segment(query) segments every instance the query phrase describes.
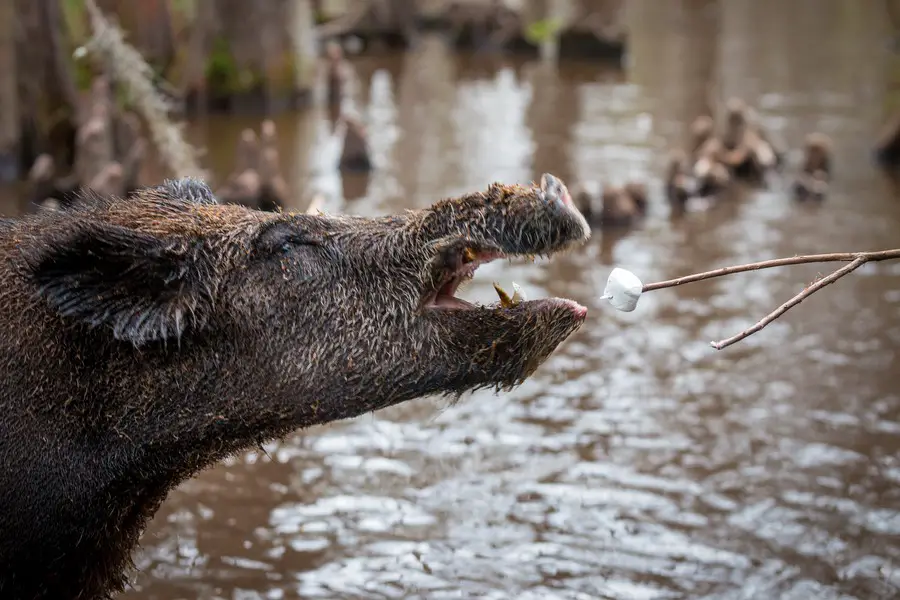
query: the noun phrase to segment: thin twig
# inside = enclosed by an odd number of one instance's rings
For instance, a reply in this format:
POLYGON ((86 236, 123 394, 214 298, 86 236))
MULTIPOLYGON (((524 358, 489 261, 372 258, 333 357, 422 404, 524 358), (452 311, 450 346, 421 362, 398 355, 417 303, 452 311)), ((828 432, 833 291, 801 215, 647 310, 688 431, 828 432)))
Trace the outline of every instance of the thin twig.
POLYGON ((643 292, 666 288, 731 274, 776 267, 810 263, 833 262, 848 262, 848 264, 808 287, 749 328, 733 336, 717 342, 709 342, 714 349, 721 350, 759 331, 814 293, 869 262, 900 259, 900 249, 871 252, 837 253, 798 256, 728 267, 642 286, 643 292))
POLYGON ((665 281, 644 285, 641 291, 646 292, 722 276, 737 273, 776 267, 786 266, 810 263, 833 262, 850 262, 862 257, 868 262, 872 262, 896 259, 900 259, 900 249, 873 252, 836 253, 798 256, 764 261, 723 268, 665 281))
POLYGON ((865 258, 860 257, 824 278, 811 285, 782 305, 751 327, 729 338, 716 342, 710 342, 715 349, 720 350, 737 342, 759 331, 793 307, 799 304, 810 295, 855 270, 867 262, 865 258))

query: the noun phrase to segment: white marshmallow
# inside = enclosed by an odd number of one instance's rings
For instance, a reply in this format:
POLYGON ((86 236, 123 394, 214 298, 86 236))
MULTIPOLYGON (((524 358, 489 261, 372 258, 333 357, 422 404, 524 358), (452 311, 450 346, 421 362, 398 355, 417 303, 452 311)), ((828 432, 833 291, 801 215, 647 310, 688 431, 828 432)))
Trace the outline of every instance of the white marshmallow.
POLYGON ((625 312, 630 312, 634 310, 642 293, 643 285, 639 278, 629 271, 619 268, 614 268, 610 274, 603 294, 602 299, 607 299, 612 306, 618 310, 625 312))

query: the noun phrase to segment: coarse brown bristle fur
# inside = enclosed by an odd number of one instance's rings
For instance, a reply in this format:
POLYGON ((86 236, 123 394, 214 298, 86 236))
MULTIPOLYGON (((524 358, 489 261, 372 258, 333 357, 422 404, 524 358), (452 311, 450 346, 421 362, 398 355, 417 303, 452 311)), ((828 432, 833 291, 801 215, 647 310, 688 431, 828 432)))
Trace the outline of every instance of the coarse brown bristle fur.
POLYGON ((169 181, 123 199, 86 195, 68 208, 0 221, 0 321, 4 330, 0 351, 0 598, 94 600, 123 590, 140 533, 174 486, 223 458, 309 426, 352 417, 434 393, 455 397, 478 388, 508 389, 524 381, 585 320, 585 309, 565 299, 532 300, 511 306, 440 307, 437 289, 475 257, 550 255, 587 240, 591 232, 560 181, 546 174, 538 186, 491 185, 486 191, 438 202, 429 208, 378 218, 271 213, 218 203, 205 183, 192 180, 169 181))

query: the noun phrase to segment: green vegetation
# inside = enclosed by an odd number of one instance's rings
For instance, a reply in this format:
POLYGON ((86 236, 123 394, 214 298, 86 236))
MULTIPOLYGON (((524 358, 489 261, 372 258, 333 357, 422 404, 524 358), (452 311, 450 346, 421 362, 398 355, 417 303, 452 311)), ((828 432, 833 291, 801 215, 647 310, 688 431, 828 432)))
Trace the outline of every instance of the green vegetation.
MULTIPOLYGON (((235 59, 226 36, 220 35, 212 40, 203 75, 208 89, 213 96, 224 97, 251 92, 268 84, 273 90, 288 91, 293 89, 296 76, 296 58, 291 49, 287 49, 265 68, 243 66, 235 59)), ((70 56, 91 37, 90 22, 83 0, 63 0, 60 4, 67 37, 67 52, 70 56)), ((187 61, 186 53, 190 51, 186 44, 176 45, 174 59, 164 73, 166 66, 145 57, 145 61, 152 67, 156 80, 163 78, 170 81, 179 81, 182 70, 187 61)), ((199 0, 167 0, 170 4, 174 28, 187 26, 196 15, 199 0)), ((87 90, 96 72, 96 64, 90 59, 72 59, 70 65, 76 85, 81 90, 87 90)), ((119 94, 119 103, 128 103, 128 98, 123 94, 119 94)), ((201 82, 187 82, 192 86, 201 82)))
POLYGON ((230 95, 249 91, 257 88, 262 85, 262 77, 247 68, 241 68, 237 65, 228 43, 224 37, 219 36, 214 39, 205 70, 205 74, 210 91, 215 95, 230 95))
POLYGON ((225 38, 219 37, 213 41, 211 52, 207 60, 205 75, 210 93, 219 96, 247 93, 264 87, 267 83, 276 90, 286 91, 293 89, 295 74, 294 54, 288 49, 274 61, 265 72, 238 65, 225 38))
POLYGON ((73 47, 72 50, 86 41, 90 35, 86 9, 83 0, 62 0, 61 7, 63 19, 68 35, 73 47))
POLYGON ((525 29, 524 34, 525 39, 530 43, 535 45, 539 45, 557 36, 564 23, 559 19, 545 19, 530 23, 525 29))

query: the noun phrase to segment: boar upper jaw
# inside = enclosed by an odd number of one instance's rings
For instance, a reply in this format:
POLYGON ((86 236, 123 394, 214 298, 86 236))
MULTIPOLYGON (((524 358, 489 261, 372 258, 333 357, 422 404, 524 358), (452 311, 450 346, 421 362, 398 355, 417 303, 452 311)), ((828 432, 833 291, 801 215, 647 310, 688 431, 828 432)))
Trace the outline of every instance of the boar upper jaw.
POLYGON ((456 293, 461 285, 471 280, 481 265, 500 259, 523 257, 534 260, 535 255, 550 257, 590 238, 590 227, 575 206, 565 185, 557 178, 549 174, 543 174, 540 180, 539 193, 540 203, 550 207, 546 218, 552 229, 559 233, 551 243, 549 239, 534 239, 529 243, 523 239, 522 233, 510 235, 510 231, 522 231, 515 221, 499 227, 494 231, 484 232, 488 241, 483 238, 450 237, 440 240, 442 247, 431 267, 435 285, 425 291, 419 307, 430 310, 504 310, 519 307, 533 309, 563 304, 572 309, 580 319, 587 310, 571 300, 555 299, 549 303, 542 301, 527 302, 517 292, 511 297, 495 284, 500 301, 490 306, 480 306, 457 297, 456 293))

